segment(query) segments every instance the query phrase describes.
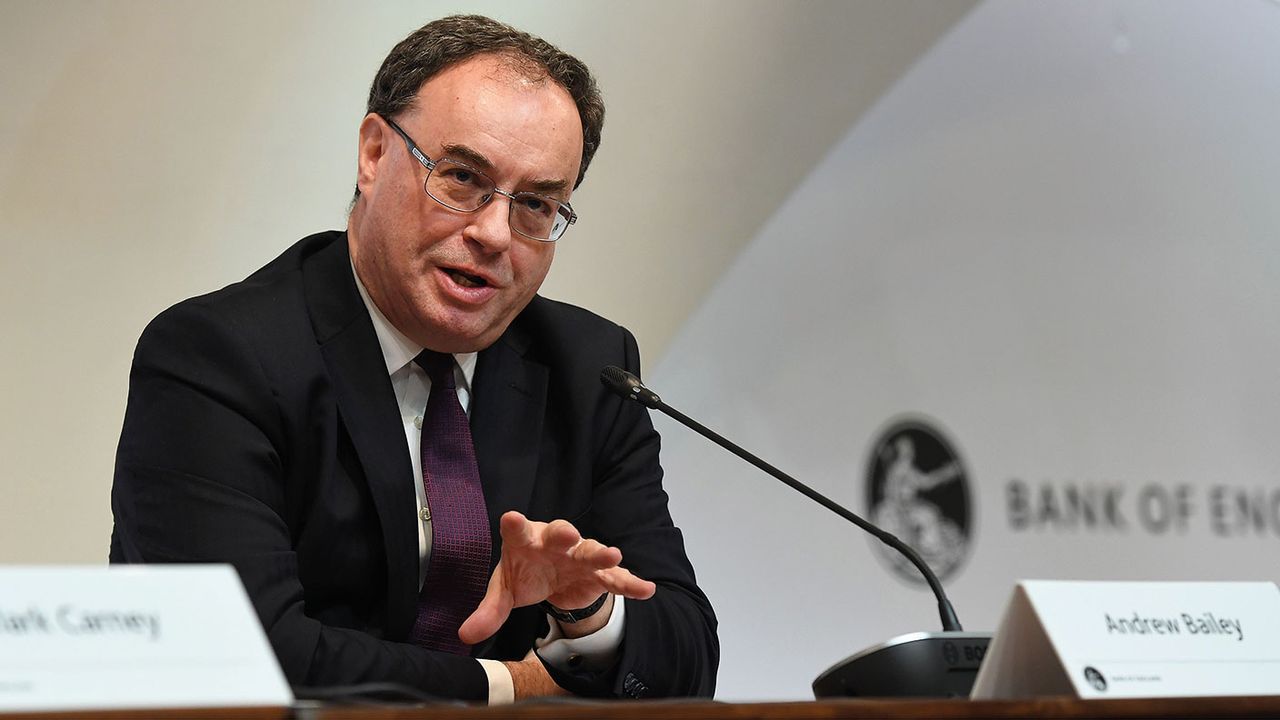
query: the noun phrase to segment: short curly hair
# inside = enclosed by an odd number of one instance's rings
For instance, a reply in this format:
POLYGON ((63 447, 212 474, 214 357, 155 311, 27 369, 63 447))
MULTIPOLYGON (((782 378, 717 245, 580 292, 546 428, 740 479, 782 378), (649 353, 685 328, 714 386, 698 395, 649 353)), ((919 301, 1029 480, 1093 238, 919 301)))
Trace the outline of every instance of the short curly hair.
POLYGON ((583 129, 583 150, 580 168, 574 187, 580 185, 600 142, 605 110, 603 100, 595 81, 585 64, 542 39, 487 17, 476 15, 452 15, 428 23, 397 44, 386 57, 372 83, 368 97, 367 112, 392 117, 412 104, 422 85, 444 70, 462 61, 481 54, 497 54, 510 58, 516 70, 533 79, 550 78, 568 91, 577 106, 583 129))

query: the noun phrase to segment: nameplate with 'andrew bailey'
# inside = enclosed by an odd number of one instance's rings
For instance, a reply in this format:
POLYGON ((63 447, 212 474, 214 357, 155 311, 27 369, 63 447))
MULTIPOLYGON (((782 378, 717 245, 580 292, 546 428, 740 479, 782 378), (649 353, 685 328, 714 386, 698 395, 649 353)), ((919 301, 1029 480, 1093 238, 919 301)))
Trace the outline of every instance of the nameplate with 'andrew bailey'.
POLYGON ((1020 698, 1049 695, 1071 695, 1082 698, 1104 698, 1280 695, 1280 588, 1269 582, 1098 582, 1037 580, 1018 583, 977 677, 972 698, 1020 698))

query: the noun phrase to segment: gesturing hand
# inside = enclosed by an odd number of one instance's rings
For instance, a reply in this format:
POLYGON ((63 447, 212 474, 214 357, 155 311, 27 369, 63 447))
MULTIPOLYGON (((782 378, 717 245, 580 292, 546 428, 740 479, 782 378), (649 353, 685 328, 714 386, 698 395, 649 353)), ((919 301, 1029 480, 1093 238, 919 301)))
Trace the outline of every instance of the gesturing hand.
POLYGON ((498 630, 514 608, 530 605, 546 600, 558 608, 571 609, 588 606, 604 592, 641 600, 650 598, 656 590, 654 583, 639 578, 620 566, 622 555, 620 550, 583 537, 569 522, 562 520, 546 523, 531 521, 518 512, 510 511, 503 515, 500 522, 502 545, 501 557, 491 577, 486 594, 477 608, 459 629, 459 637, 465 643, 474 644, 486 639, 498 630))

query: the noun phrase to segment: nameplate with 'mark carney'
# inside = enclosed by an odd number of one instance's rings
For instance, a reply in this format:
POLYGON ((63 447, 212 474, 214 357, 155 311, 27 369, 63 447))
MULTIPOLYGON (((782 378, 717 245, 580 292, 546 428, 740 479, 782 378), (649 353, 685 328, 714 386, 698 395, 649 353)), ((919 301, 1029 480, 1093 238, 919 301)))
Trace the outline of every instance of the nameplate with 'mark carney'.
POLYGON ((183 566, 75 567, 0 567, 0 711, 59 711, 196 707, 289 706, 292 695, 239 579, 231 566, 183 566))

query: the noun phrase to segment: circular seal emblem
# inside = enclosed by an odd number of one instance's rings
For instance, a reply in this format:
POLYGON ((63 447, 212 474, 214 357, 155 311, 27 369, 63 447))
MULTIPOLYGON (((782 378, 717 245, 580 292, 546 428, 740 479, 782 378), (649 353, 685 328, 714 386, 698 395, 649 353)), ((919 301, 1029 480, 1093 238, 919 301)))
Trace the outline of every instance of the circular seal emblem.
MULTIPOLYGON (((972 512, 969 496, 967 472, 957 452, 933 421, 918 416, 893 422, 874 440, 868 465, 866 489, 870 520, 914 549, 942 581, 954 574, 969 554, 972 512)), ((907 558, 877 541, 872 541, 875 552, 901 578, 911 583, 924 584, 924 579, 907 558)))
POLYGON ((1097 690, 1101 692, 1107 690, 1107 681, 1100 671, 1091 666, 1086 666, 1083 672, 1086 681, 1097 690))

